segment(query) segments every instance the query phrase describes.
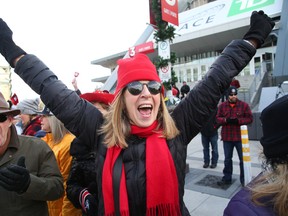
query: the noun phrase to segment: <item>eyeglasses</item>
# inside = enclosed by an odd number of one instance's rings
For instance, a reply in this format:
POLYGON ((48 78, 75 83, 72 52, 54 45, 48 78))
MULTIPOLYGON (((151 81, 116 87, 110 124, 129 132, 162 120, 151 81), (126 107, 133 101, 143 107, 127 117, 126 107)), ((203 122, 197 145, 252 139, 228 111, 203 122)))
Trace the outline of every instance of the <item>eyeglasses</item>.
POLYGON ((0 114, 0 123, 2 123, 6 121, 7 119, 7 115, 3 114, 0 114))
POLYGON ((229 96, 237 96, 237 94, 229 94, 229 96))
POLYGON ((134 95, 135 96, 139 95, 143 90, 144 86, 145 85, 146 85, 149 91, 152 95, 156 95, 160 93, 161 89, 161 83, 160 83, 156 81, 150 81, 147 83, 142 83, 138 81, 135 81, 130 83, 126 86, 130 94, 134 95))

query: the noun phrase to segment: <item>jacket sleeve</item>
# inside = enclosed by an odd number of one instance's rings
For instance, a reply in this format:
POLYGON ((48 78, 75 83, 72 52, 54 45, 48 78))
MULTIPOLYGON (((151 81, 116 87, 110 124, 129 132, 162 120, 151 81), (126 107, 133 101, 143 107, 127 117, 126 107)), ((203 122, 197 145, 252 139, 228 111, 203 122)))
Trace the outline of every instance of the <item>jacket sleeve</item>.
POLYGON ((67 182, 67 186, 66 191, 68 199, 70 200, 73 205, 77 208, 81 208, 81 206, 79 202, 79 197, 80 193, 85 187, 81 186, 84 184, 82 183, 81 185, 82 180, 81 176, 84 176, 84 174, 80 168, 77 160, 75 159, 77 158, 73 158, 70 173, 67 182))
MULTIPOLYGON (((33 55, 27 54, 20 59, 16 65, 15 71, 36 93, 40 95, 42 101, 53 113, 61 122, 63 122, 66 128, 77 137, 85 130, 87 134, 95 134, 96 129, 102 125, 103 117, 99 110, 85 100, 80 98, 75 91, 68 89, 66 85, 58 79, 56 75, 38 58, 33 55)), ((97 140, 92 135, 86 138, 97 140)), ((86 143, 90 143, 92 140, 85 140, 86 143)))
POLYGON ((177 105, 172 114, 178 128, 181 132, 182 139, 182 143, 186 145, 190 143, 191 139, 197 135, 201 129, 201 128, 208 120, 211 113, 215 110, 222 95, 229 86, 232 80, 232 78, 239 74, 249 62, 256 52, 255 48, 243 40, 234 40, 226 47, 210 68, 203 79, 193 88, 185 99, 184 99, 177 105))
POLYGON ((216 122, 220 125, 225 125, 226 123, 226 116, 224 114, 224 108, 223 110, 224 104, 221 104, 219 107, 218 111, 216 115, 216 122))
POLYGON ((67 188, 66 190, 68 199, 71 201, 76 208, 81 208, 81 206, 79 202, 79 196, 81 191, 86 188, 94 197, 97 201, 97 195, 96 197, 97 191, 96 182, 96 168, 95 157, 94 153, 90 153, 85 155, 80 158, 73 157, 72 164, 69 177, 67 183, 67 188))

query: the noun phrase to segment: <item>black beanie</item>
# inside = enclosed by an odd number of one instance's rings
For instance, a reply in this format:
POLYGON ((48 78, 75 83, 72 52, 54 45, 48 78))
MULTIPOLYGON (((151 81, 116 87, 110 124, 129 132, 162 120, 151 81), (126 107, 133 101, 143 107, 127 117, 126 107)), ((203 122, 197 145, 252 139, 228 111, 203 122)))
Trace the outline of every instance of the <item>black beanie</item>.
POLYGON ((228 89, 228 95, 231 94, 236 94, 236 96, 238 92, 236 87, 234 86, 230 86, 228 89))
POLYGON ((278 99, 272 103, 262 111, 260 119, 261 119, 262 123, 263 136, 260 140, 261 145, 263 146, 264 154, 267 158, 280 158, 285 157, 288 153, 288 94, 278 99))

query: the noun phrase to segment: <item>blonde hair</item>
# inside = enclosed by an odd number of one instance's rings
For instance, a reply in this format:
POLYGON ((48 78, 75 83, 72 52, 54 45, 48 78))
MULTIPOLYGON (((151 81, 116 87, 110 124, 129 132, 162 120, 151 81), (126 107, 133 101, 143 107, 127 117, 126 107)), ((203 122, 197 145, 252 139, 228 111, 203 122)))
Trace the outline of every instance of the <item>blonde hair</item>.
MULTIPOLYGON (((120 91, 120 92, 115 98, 113 104, 112 103, 108 112, 105 116, 105 121, 99 133, 104 133, 104 143, 109 147, 117 145, 123 148, 127 148, 128 146, 125 140, 129 137, 130 133, 130 121, 126 110, 126 106, 124 98, 124 94, 125 88, 120 91)), ((158 124, 157 129, 163 129, 162 136, 166 139, 171 139, 175 137, 180 133, 176 126, 166 107, 162 93, 161 95, 159 111, 157 116, 158 124)))
POLYGON ((256 205, 263 206, 270 205, 274 206, 274 211, 280 216, 286 216, 288 211, 288 164, 286 163, 281 164, 273 165, 270 170, 267 170, 256 182, 253 186, 249 188, 252 193, 252 200, 256 205), (265 203, 261 202, 261 198, 267 197, 270 199, 265 203))
POLYGON ((53 136, 53 140, 52 141, 54 145, 59 144, 67 133, 70 133, 65 127, 63 123, 58 119, 54 116, 47 116, 48 121, 50 126, 51 132, 53 136))

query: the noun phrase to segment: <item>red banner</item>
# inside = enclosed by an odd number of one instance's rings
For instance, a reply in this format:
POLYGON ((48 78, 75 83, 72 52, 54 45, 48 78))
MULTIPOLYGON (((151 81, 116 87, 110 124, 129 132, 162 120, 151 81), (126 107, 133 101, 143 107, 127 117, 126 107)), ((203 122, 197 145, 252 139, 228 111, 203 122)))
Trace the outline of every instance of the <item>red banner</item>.
POLYGON ((178 16, 178 0, 161 0, 162 16, 162 20, 168 22, 177 26, 179 25, 178 16))
POLYGON ((13 105, 17 105, 19 101, 18 98, 18 97, 15 92, 10 99, 13 105))
POLYGON ((145 53, 145 54, 154 52, 154 43, 151 41, 145 43, 129 48, 129 56, 132 57, 137 53, 145 53))

